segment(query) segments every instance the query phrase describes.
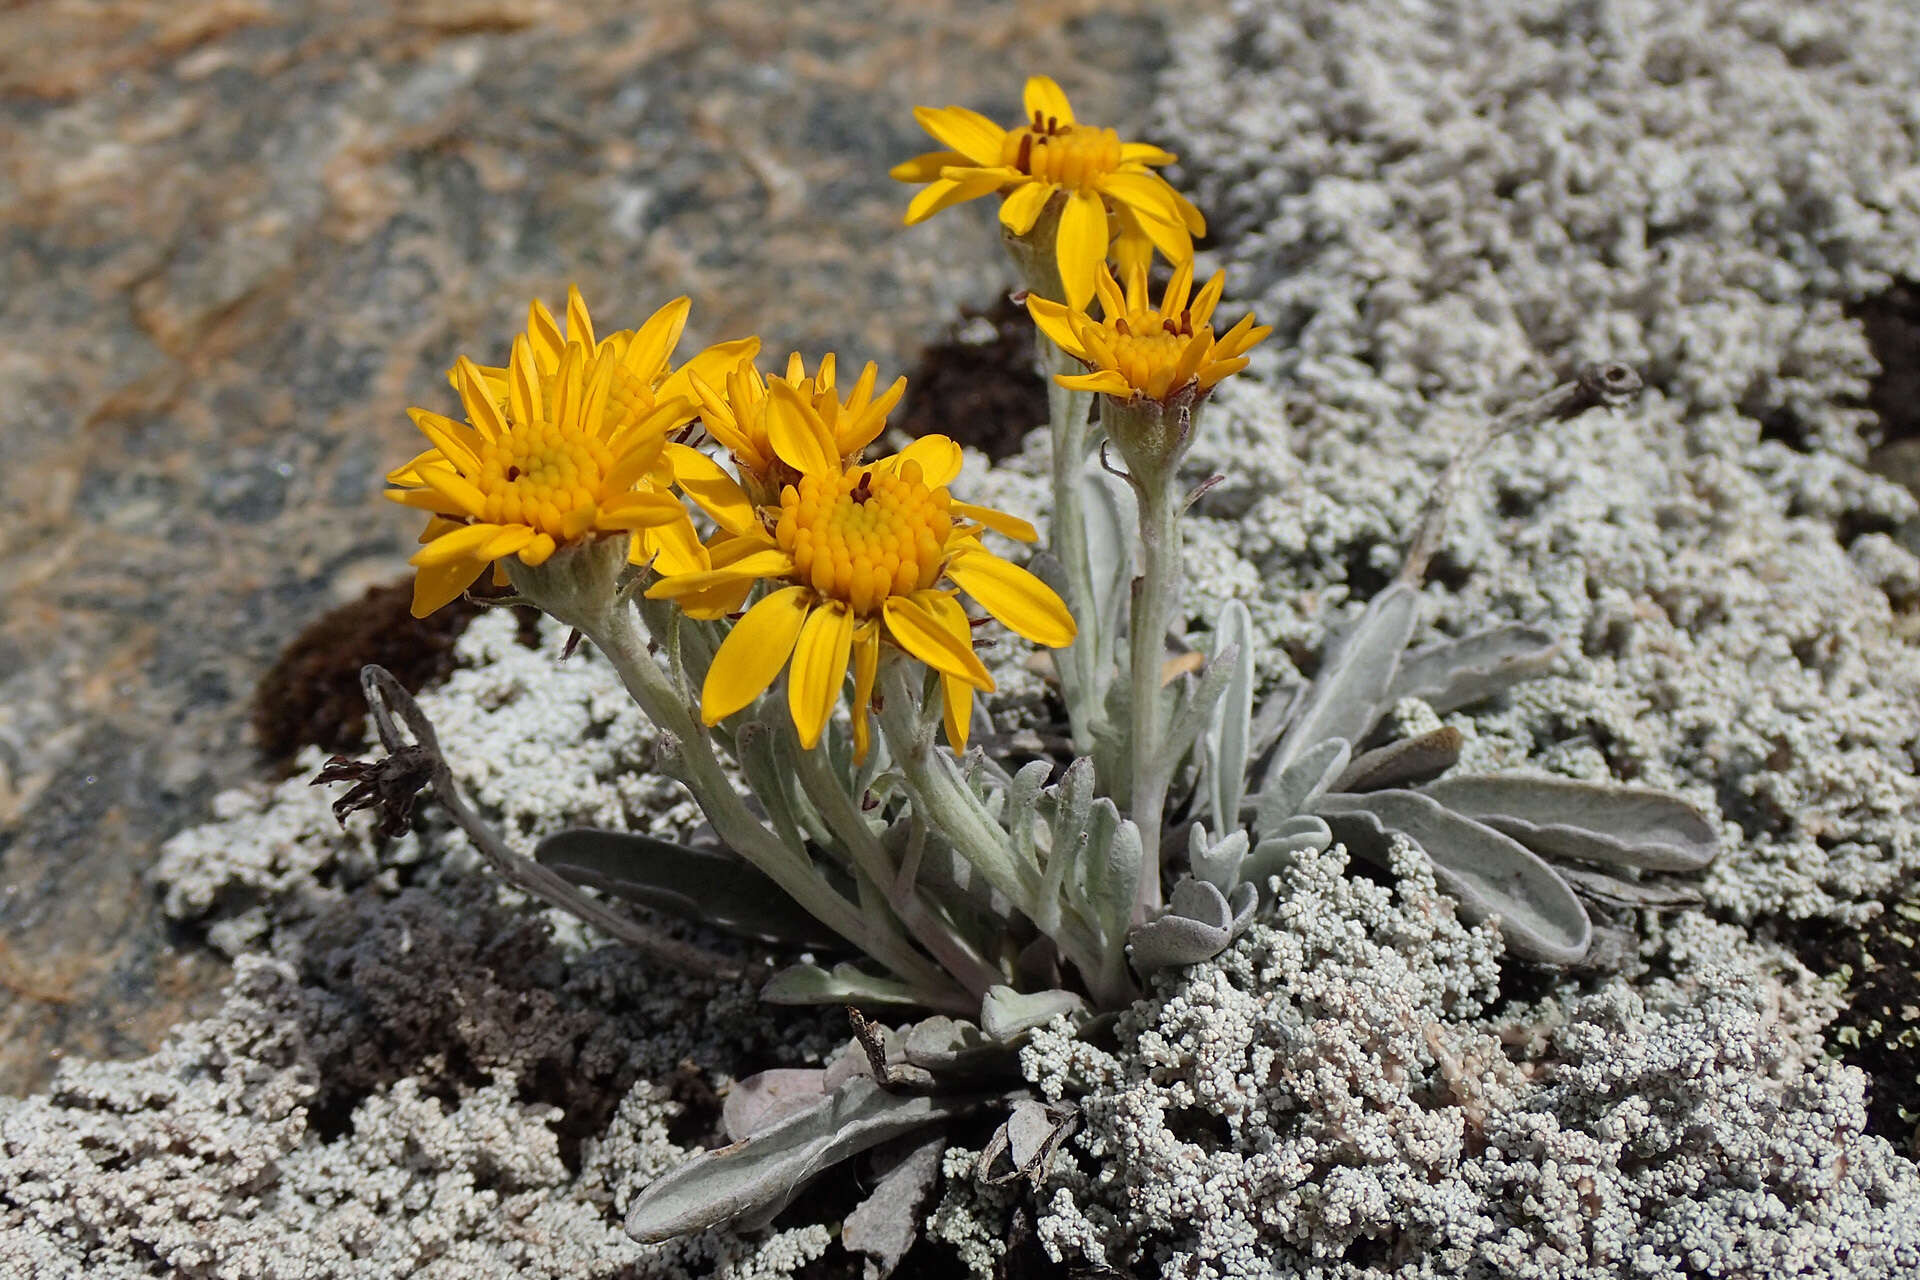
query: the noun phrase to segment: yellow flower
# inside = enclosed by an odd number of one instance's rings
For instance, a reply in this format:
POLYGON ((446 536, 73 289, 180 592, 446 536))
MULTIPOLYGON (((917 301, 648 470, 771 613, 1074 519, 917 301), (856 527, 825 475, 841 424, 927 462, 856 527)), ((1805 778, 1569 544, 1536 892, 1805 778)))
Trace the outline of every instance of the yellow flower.
POLYGON ((1027 121, 1011 131, 964 107, 915 108, 916 121, 948 150, 924 153, 891 169, 892 178, 925 185, 909 206, 905 220, 911 226, 948 207, 995 192, 1004 195, 999 217, 1009 234, 1027 237, 1058 196, 1055 252, 1067 303, 1083 310, 1094 295, 1097 274, 1110 245, 1109 207, 1119 219, 1123 267, 1144 261, 1148 242, 1175 265, 1192 260, 1192 238, 1206 232, 1200 212, 1153 170, 1177 158, 1156 146, 1122 141, 1113 129, 1078 124, 1063 90, 1050 78, 1039 75, 1028 80, 1023 98, 1027 121))
MULTIPOLYGON (((741 481, 757 503, 777 503, 781 490, 799 474, 781 462, 767 434, 768 381, 750 361, 743 361, 720 379, 709 380, 696 371, 691 378, 706 430, 727 449, 739 469, 741 481)), ((884 430, 887 416, 903 396, 907 379, 899 378, 876 399, 877 365, 868 361, 851 391, 842 399, 835 386, 836 358, 831 352, 822 358, 815 374, 808 376, 801 355, 792 353, 784 374, 771 380, 788 384, 820 417, 832 437, 838 458, 855 458, 884 430)))
POLYGON ((1217 273, 1189 303, 1194 271, 1190 262, 1179 266, 1164 291, 1159 309, 1151 307, 1145 267, 1137 264, 1128 274, 1124 295, 1110 271, 1102 270, 1097 289, 1105 317, 1097 321, 1080 309, 1029 295, 1026 306, 1037 324, 1062 349, 1088 367, 1088 373, 1056 375, 1055 381, 1063 387, 1100 393, 1121 401, 1197 399, 1208 393, 1217 382, 1247 366, 1246 352, 1272 332, 1271 326, 1256 326, 1251 313, 1217 339, 1209 322, 1224 288, 1224 273, 1217 273))
POLYGON ((754 702, 784 669, 788 671, 788 705, 803 747, 816 746, 832 713, 850 665, 854 674, 854 734, 857 757, 864 759, 870 744, 869 707, 883 644, 899 649, 940 673, 947 737, 957 752, 965 747, 973 690, 991 690, 994 683, 972 648, 971 624, 953 589, 964 591, 1010 629, 1036 643, 1059 648, 1072 642, 1076 627, 1060 597, 1031 574, 985 549, 981 526, 1027 541, 1036 537, 1031 526, 1011 515, 951 499, 946 487, 960 468, 960 448, 944 436, 922 437, 900 453, 869 464, 845 462, 838 438, 811 402, 789 382, 777 381, 768 388, 767 438, 774 455, 796 475, 774 506, 758 507, 743 489, 710 482, 695 497, 728 534, 714 548, 715 569, 665 577, 646 594, 678 601, 692 613, 730 593, 737 605, 757 582, 774 587, 734 624, 713 658, 702 692, 701 718, 713 725, 754 702))
POLYGON ((449 373, 466 413, 465 423, 416 407, 409 415, 434 446, 389 474, 389 499, 433 513, 417 555, 413 613, 423 617, 462 593, 489 565, 513 555, 529 567, 542 564, 560 548, 612 535, 631 536, 634 558, 662 557, 691 568, 708 563, 683 506, 667 490, 674 477, 665 452, 668 433, 695 417, 689 380, 701 366, 713 371, 753 354, 757 338, 710 349, 680 371, 668 373, 668 358, 685 322, 689 301, 683 297, 660 309, 643 327, 595 342, 590 316, 577 290, 571 290, 565 334, 542 303, 532 304, 527 332, 516 337, 508 366, 490 369, 462 356, 449 373))

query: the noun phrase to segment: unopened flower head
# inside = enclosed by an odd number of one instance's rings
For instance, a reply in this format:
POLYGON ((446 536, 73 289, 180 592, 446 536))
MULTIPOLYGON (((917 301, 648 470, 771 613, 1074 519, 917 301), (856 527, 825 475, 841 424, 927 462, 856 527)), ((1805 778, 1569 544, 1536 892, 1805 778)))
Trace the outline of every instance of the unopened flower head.
POLYGON ((1015 516, 953 500, 946 487, 960 470, 961 449, 945 436, 926 436, 895 455, 870 463, 846 462, 838 441, 811 403, 788 382, 771 384, 767 420, 770 447, 797 478, 783 489, 776 505, 761 507, 742 488, 713 479, 688 491, 726 532, 712 547, 714 569, 665 577, 647 590, 650 597, 676 600, 689 612, 704 617, 738 608, 756 583, 772 588, 736 622, 715 654, 702 690, 701 717, 713 725, 752 703, 787 669, 788 706, 803 747, 816 746, 837 702, 850 665, 855 677, 853 722, 856 754, 864 759, 871 740, 867 714, 884 645, 902 651, 940 673, 948 739, 957 752, 966 742, 973 690, 991 691, 994 683, 972 648, 972 625, 954 590, 964 591, 1013 631, 1039 644, 1057 648, 1072 642, 1076 628, 1061 599, 1033 575, 985 549, 982 527, 1030 542, 1035 530, 1015 516))
MULTIPOLYGON (((434 446, 388 475, 390 499, 433 513, 413 563, 417 569, 412 612, 422 617, 455 598, 490 566, 511 556, 530 567, 542 565, 560 549, 616 535, 632 538, 634 559, 651 559, 667 548, 698 544, 683 506, 668 492, 674 476, 665 453, 668 433, 694 418, 687 370, 669 374, 669 356, 686 319, 688 299, 667 304, 639 329, 596 341, 584 301, 572 290, 565 331, 541 303, 532 304, 527 331, 515 338, 507 366, 485 368, 462 356, 449 373, 466 413, 464 423, 417 407, 409 415, 434 446)), ((702 353, 693 367, 751 357, 751 345, 736 343, 702 353)))
POLYGON ((782 461, 768 434, 769 382, 783 382, 814 410, 832 439, 837 458, 853 460, 884 430, 888 415, 904 394, 907 379, 900 377, 876 397, 878 366, 868 361, 852 388, 843 395, 836 385, 836 357, 829 352, 810 376, 799 353, 792 353, 784 373, 768 380, 750 361, 742 362, 716 382, 695 376, 691 384, 700 401, 703 425, 728 451, 739 469, 740 481, 758 505, 777 503, 782 489, 800 474, 782 461))
POLYGON ((1098 271, 1113 246, 1126 267, 1145 264, 1149 244, 1175 265, 1192 260, 1192 238, 1204 234, 1205 222, 1198 210, 1153 170, 1177 158, 1153 145, 1122 141, 1113 129, 1079 124, 1063 91, 1051 78, 1036 75, 1024 87, 1025 122, 1010 130, 965 107, 915 108, 917 122, 948 149, 922 154, 893 168, 890 175, 901 181, 926 184, 909 205, 905 220, 910 226, 948 207, 996 192, 1004 195, 999 217, 1009 236, 1052 240, 1053 262, 1067 303, 1083 309, 1094 296, 1098 271), (1109 223, 1110 211, 1118 223, 1118 244, 1109 223))
POLYGON ((1191 262, 1176 268, 1157 309, 1152 307, 1144 265, 1128 271, 1125 291, 1104 268, 1096 289, 1105 315, 1096 321, 1082 308, 1070 308, 1030 294, 1026 302, 1031 316, 1052 341, 1088 368, 1087 373, 1057 375, 1055 381, 1064 387, 1094 392, 1122 401, 1191 402, 1205 396, 1223 378, 1247 366, 1247 352, 1271 333, 1271 326, 1256 326, 1251 313, 1218 338, 1209 322, 1224 289, 1224 273, 1217 272, 1196 296, 1191 297, 1193 274, 1191 262))

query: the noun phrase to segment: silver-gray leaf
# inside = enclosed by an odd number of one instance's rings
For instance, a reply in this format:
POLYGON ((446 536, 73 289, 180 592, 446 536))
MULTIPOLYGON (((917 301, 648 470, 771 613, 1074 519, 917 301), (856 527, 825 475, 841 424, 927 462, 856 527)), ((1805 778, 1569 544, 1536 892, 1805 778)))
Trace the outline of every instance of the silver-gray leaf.
POLYGON ((1499 695, 1515 685, 1546 672, 1560 648, 1557 639, 1547 631, 1516 624, 1509 624, 1405 652, 1383 705, 1408 697, 1421 698, 1440 715, 1499 695))
POLYGON ((1579 963, 1591 943, 1592 929, 1588 915, 1568 884, 1547 864, 1515 840, 1448 809, 1427 796, 1415 792, 1390 790, 1357 795, 1330 793, 1317 802, 1335 835, 1357 854, 1376 860, 1383 858, 1393 832, 1402 832, 1416 842, 1432 860, 1436 883, 1459 900, 1462 917, 1474 922, 1498 915, 1509 950, 1523 958, 1561 966, 1579 963))
POLYGON ((1717 830, 1701 813, 1676 797, 1657 790, 1556 778, 1474 776, 1442 779, 1424 789, 1425 793, 1452 809, 1509 835, 1540 854, 1606 865, 1622 865, 1657 871, 1691 871, 1705 867, 1721 852, 1717 830))
POLYGON ((973 1108, 983 1099, 980 1095, 942 1096, 888 1093, 869 1077, 855 1077, 810 1108, 794 1114, 749 1139, 697 1156, 649 1184, 631 1204, 626 1221, 627 1234, 641 1243, 654 1243, 728 1223, 751 1229, 774 1218, 815 1176, 864 1150, 973 1108))

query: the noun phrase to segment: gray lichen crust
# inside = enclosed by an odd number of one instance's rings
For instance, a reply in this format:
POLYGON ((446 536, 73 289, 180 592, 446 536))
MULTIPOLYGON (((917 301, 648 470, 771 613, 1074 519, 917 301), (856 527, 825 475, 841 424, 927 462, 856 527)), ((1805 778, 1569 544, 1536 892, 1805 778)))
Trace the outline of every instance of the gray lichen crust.
MULTIPOLYGON (((1517 1280, 1738 1274, 1764 1259, 1764 1273, 1884 1277, 1920 1268, 1920 1232, 1904 1207, 1920 1194, 1920 1174, 1881 1138, 1863 1133, 1862 1076, 1822 1060, 1817 1039, 1800 1031, 1828 997, 1785 955, 1750 943, 1739 930, 1688 916, 1650 946, 1648 961, 1678 977, 1625 976, 1534 1003, 1499 1002, 1497 932, 1458 924, 1419 853, 1402 842, 1393 889, 1350 877, 1338 852, 1311 856, 1283 877, 1277 910, 1213 963, 1170 976, 1120 1024, 1116 1048, 1096 1050, 1056 1025, 1025 1051, 1024 1069, 1046 1096, 1079 1099, 1083 1130, 1041 1190, 1040 1238, 1053 1255, 1133 1273, 1215 1278, 1496 1276, 1517 1280)), ((956 1183, 938 1223, 965 1223, 971 1188, 956 1183)))

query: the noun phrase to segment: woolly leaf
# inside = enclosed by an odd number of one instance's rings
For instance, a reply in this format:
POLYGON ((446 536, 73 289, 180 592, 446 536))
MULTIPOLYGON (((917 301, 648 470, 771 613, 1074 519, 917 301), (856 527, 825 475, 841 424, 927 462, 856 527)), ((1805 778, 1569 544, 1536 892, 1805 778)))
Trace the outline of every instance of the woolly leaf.
POLYGON ((1193 965, 1220 953, 1247 924, 1259 897, 1253 885, 1240 885, 1230 898, 1209 882, 1186 878, 1175 885, 1166 914, 1133 930, 1129 937, 1134 969, 1143 974, 1162 968, 1193 965))
POLYGON ((723 1127, 730 1141, 741 1141, 792 1115, 816 1105, 825 1094, 825 1072, 819 1069, 778 1068, 760 1072, 737 1081, 728 1091, 722 1109, 723 1127))
POLYGON ((1286 869, 1304 854, 1324 851, 1332 842, 1332 833, 1325 819, 1303 813, 1278 824, 1264 834, 1238 869, 1241 880, 1256 887, 1262 895, 1266 895, 1268 879, 1286 869))
POLYGON ((1165 729, 1158 751, 1162 775, 1170 775, 1208 724, 1218 702, 1235 675, 1238 665, 1238 650, 1230 647, 1219 652, 1203 669, 1199 679, 1179 702, 1165 729))
POLYGON ((1144 872, 1144 843, 1134 822, 1122 818, 1112 800, 1102 797, 1091 808, 1090 837, 1067 884, 1073 886, 1070 897, 1103 939, 1117 946, 1129 923, 1139 879, 1144 872))
POLYGON ((638 834, 582 828, 551 835, 536 847, 534 858, 574 883, 737 934, 758 939, 840 950, 845 943, 788 897, 768 876, 730 851, 690 848, 638 834))
POLYGON ((1237 829, 1251 748, 1254 681, 1252 620, 1246 607, 1235 599, 1223 608, 1215 627, 1214 652, 1218 662, 1231 652, 1234 656, 1225 689, 1212 710, 1206 743, 1211 772, 1209 791, 1215 830, 1222 833, 1237 829))
POLYGON ((1361 740, 1379 718, 1396 674, 1398 663, 1417 620, 1419 591, 1404 582, 1396 582, 1375 596, 1338 646, 1333 648, 1276 750, 1271 768, 1283 769, 1310 747, 1329 739, 1361 740))
POLYGON ((1249 833, 1238 827, 1215 842, 1208 843, 1204 826, 1196 821, 1190 829, 1189 864, 1194 877, 1212 884, 1227 893, 1242 880, 1241 868, 1250 851, 1249 833))
POLYGON ((761 989, 760 998, 773 1004, 843 1004, 851 1002, 866 1002, 911 1005, 925 1003, 924 998, 906 983, 865 973, 849 963, 838 964, 830 971, 814 964, 803 963, 790 966, 774 974, 761 989))
POLYGON ((1560 647, 1556 638, 1543 630, 1515 624, 1509 624, 1405 652, 1383 704, 1389 706, 1405 697, 1420 698, 1440 715, 1497 696, 1513 686, 1547 671, 1560 647))
POLYGON ((1585 910, 1566 882, 1551 867, 1515 840, 1450 810, 1428 796, 1409 791, 1391 790, 1356 795, 1328 793, 1316 803, 1335 835, 1355 853, 1383 864, 1393 831, 1403 833, 1420 846, 1432 861, 1436 884, 1459 900, 1462 917, 1471 922, 1498 916, 1509 951, 1523 958, 1563 967, 1580 962, 1592 940, 1592 927, 1585 910))
POLYGON ((906 1030, 902 1042, 905 1062, 945 1075, 966 1074, 1017 1074, 1017 1062, 1005 1046, 992 1040, 974 1023, 937 1014, 922 1020, 906 1030))
POLYGON ((978 1106, 980 1098, 887 1093, 868 1077, 854 1077, 809 1109, 784 1119, 747 1140, 699 1155, 646 1186, 631 1204, 626 1221, 627 1235, 642 1243, 655 1243, 729 1223, 750 1230, 772 1219, 816 1176, 860 1152, 978 1106))
POLYGON ((1661 871, 1692 871, 1706 867, 1721 852, 1718 831, 1706 817, 1677 797, 1651 789, 1591 783, 1572 779, 1478 776, 1444 779, 1425 788, 1425 793, 1444 805, 1508 835, 1544 856, 1661 871))
POLYGON ((1256 832, 1263 833, 1276 828, 1309 809, 1313 803, 1347 767, 1351 754, 1347 740, 1335 738, 1324 741, 1305 749, 1264 787, 1256 799, 1256 832))
POLYGON ((1021 993, 1008 986, 993 986, 983 996, 979 1027, 989 1039, 1004 1044, 1062 1014, 1073 1015, 1086 1012, 1085 999, 1074 993, 1062 990, 1021 993))

